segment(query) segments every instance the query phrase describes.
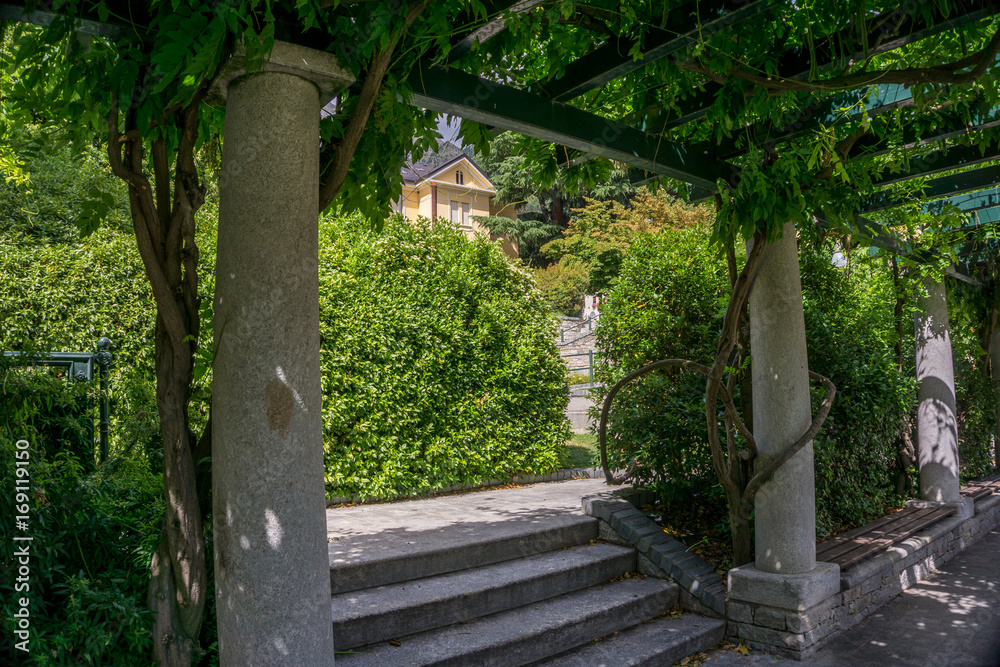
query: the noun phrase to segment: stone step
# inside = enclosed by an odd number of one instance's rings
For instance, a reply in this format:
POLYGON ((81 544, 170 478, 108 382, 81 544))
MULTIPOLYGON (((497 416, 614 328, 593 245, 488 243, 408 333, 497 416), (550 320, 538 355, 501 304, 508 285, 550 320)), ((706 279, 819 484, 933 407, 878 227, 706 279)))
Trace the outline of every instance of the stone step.
POLYGON ((458 523, 424 531, 386 531, 381 539, 368 541, 361 548, 349 541, 328 543, 331 567, 331 593, 336 594, 415 580, 492 564, 584 544, 597 537, 598 531, 597 519, 581 514, 535 512, 523 517, 513 516, 506 520, 458 523))
POLYGON ((475 620, 386 642, 349 650, 336 655, 336 663, 342 667, 373 666, 465 666, 500 667, 526 665, 567 650, 592 640, 633 626, 664 613, 677 602, 678 586, 656 578, 623 580, 592 587, 475 620))
POLYGON ((708 650, 723 640, 725 635, 725 621, 687 613, 679 618, 662 617, 644 623, 537 663, 537 667, 650 667, 669 666, 694 653, 708 650))
POLYGON ((332 599, 332 612, 334 627, 334 645, 341 650, 429 630, 522 606, 602 583, 636 568, 636 553, 634 549, 599 543, 549 552, 520 559, 408 582, 334 595, 332 599))

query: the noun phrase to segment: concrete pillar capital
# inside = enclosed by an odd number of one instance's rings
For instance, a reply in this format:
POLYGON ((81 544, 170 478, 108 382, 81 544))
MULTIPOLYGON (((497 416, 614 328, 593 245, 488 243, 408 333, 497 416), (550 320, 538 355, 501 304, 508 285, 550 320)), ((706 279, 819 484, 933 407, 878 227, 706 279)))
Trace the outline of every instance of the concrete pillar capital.
POLYGON ((341 66, 333 54, 287 42, 276 41, 268 59, 258 71, 248 73, 246 66, 247 56, 245 46, 242 42, 238 44, 229 58, 223 65, 210 86, 209 99, 222 103, 226 103, 230 84, 241 77, 264 72, 277 72, 295 75, 311 82, 317 86, 320 96, 320 106, 324 105, 341 91, 354 82, 355 78, 351 72, 341 66))

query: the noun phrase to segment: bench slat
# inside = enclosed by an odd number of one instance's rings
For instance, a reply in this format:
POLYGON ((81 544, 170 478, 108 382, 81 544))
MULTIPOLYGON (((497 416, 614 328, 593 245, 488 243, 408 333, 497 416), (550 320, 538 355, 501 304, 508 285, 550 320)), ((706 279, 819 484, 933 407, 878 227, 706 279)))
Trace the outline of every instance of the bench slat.
POLYGON ((822 554, 822 560, 836 562, 838 558, 855 549, 860 545, 866 544, 882 537, 888 532, 915 522, 935 511, 935 508, 910 508, 891 515, 892 520, 882 523, 877 522, 864 527, 864 530, 850 540, 841 543, 830 548, 825 548, 817 551, 817 558, 822 554))
POLYGON ((888 531, 881 537, 873 539, 867 543, 859 545, 854 549, 833 560, 844 569, 864 559, 888 548, 895 544, 904 540, 927 527, 955 513, 955 508, 941 508, 937 509, 931 509, 930 513, 923 515, 917 519, 888 531))
POLYGON ((901 517, 917 511, 915 508, 907 508, 880 518, 871 523, 857 527, 827 540, 817 546, 817 559, 823 560, 819 558, 820 554, 829 551, 834 547, 854 539, 858 536, 862 535, 873 529, 897 520, 901 517))
POLYGON ((971 498, 975 500, 992 495, 994 493, 993 489, 987 486, 969 486, 961 491, 961 496, 971 498))

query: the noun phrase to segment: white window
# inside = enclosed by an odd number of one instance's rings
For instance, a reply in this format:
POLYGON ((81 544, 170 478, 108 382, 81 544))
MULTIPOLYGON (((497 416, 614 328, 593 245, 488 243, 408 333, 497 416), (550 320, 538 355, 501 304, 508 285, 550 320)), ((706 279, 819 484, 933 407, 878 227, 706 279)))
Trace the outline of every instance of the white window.
POLYGON ((450 201, 450 221, 456 224, 460 223, 459 215, 460 207, 459 209, 460 202, 454 201, 450 201))
POLYGON ((462 206, 462 223, 461 223, 463 227, 471 227, 470 208, 470 203, 463 203, 462 206))
POLYGON ((456 171, 456 183, 459 184, 464 184, 464 176, 463 172, 459 170, 460 171, 456 171))

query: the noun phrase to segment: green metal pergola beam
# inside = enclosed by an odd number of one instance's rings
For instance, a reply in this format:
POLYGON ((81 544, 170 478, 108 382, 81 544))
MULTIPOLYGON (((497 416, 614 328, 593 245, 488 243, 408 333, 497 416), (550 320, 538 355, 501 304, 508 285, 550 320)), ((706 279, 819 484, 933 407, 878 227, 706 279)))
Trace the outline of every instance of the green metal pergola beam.
MULTIPOLYGON (((918 201, 930 201, 993 187, 1000 183, 1000 165, 993 165, 986 167, 930 180, 920 194, 915 196, 918 201)), ((875 194, 862 204, 860 213, 868 213, 912 203, 915 199, 890 191, 884 191, 875 194)))
POLYGON ((729 177, 731 170, 721 163, 694 158, 685 146, 667 141, 660 141, 628 126, 528 92, 483 79, 455 69, 447 70, 422 64, 415 67, 407 80, 413 91, 410 103, 423 108, 464 118, 591 153, 658 174, 713 188, 717 179, 729 177))
MULTIPOLYGON (((897 29, 896 37, 882 40, 884 34, 881 30, 873 34, 864 42, 858 40, 852 29, 845 29, 819 41, 815 47, 816 61, 832 63, 841 61, 844 54, 854 59, 882 54, 929 37, 993 15, 1000 9, 1000 3, 996 0, 962 0, 957 8, 946 15, 935 5, 929 9, 919 3, 912 7, 913 14, 908 14, 902 7, 885 13, 879 19, 878 23, 883 26, 901 15, 905 17, 897 29), (868 43, 878 45, 866 51, 864 47, 868 43)), ((723 86, 710 82, 705 85, 705 92, 698 93, 682 105, 679 115, 672 117, 662 109, 656 118, 642 122, 643 129, 662 131, 683 125, 703 117, 714 103, 723 86)), ((785 78, 798 79, 808 76, 813 61, 809 50, 803 46, 788 50, 779 57, 778 70, 785 78)))
POLYGON ((720 31, 759 14, 773 4, 775 0, 702 0, 689 3, 671 11, 663 28, 651 28, 645 35, 641 45, 641 57, 635 60, 630 53, 637 43, 633 37, 625 36, 614 39, 566 66, 564 74, 557 79, 533 83, 527 87, 531 91, 547 95, 558 101, 568 101, 662 58, 694 44, 701 38, 720 31))
POLYGON ((717 140, 707 140, 693 145, 692 149, 700 153, 710 154, 717 159, 726 159, 747 153, 750 146, 774 145, 807 136, 821 126, 829 127, 843 124, 859 117, 864 113, 874 116, 897 109, 912 106, 913 100, 909 88, 902 85, 877 86, 875 91, 866 98, 866 91, 849 91, 816 102, 801 109, 795 117, 784 119, 783 124, 777 127, 771 123, 759 123, 752 125, 738 135, 717 140), (746 141, 741 146, 739 140, 745 137, 746 141))
MULTIPOLYGON (((1000 106, 985 112, 974 112, 971 124, 956 112, 945 117, 942 127, 930 135, 918 136, 917 131, 908 126, 904 126, 902 140, 892 145, 888 140, 872 135, 862 138, 848 154, 848 159, 852 160, 883 155, 900 149, 932 144, 987 129, 1000 127, 1000 106)), ((991 140, 984 155, 978 147, 959 146, 933 152, 914 159, 909 170, 898 174, 889 174, 876 181, 876 185, 888 185, 923 176, 981 163, 1000 158, 1000 145, 991 140)), ((708 200, 714 195, 714 190, 695 187, 689 192, 689 201, 696 202, 708 200)), ((692 153, 710 158, 714 157, 707 149, 707 144, 703 142, 690 147, 692 153)), ((646 173, 632 179, 632 184, 638 186, 657 180, 658 176, 646 173)))
POLYGON ((925 210, 933 214, 940 214, 948 204, 953 205, 964 212, 973 213, 979 211, 1000 207, 1000 188, 992 188, 990 189, 942 199, 930 202, 924 206, 925 210))
POLYGON ((1000 143, 996 140, 991 140, 984 145, 963 146, 954 146, 948 149, 938 150, 916 157, 911 160, 908 168, 897 173, 885 174, 873 180, 873 185, 879 187, 891 185, 938 173, 976 165, 1000 159, 1000 143))

